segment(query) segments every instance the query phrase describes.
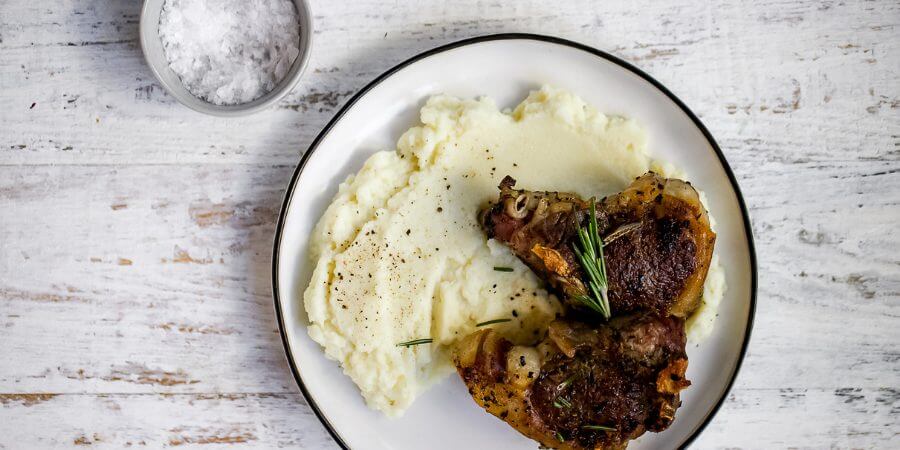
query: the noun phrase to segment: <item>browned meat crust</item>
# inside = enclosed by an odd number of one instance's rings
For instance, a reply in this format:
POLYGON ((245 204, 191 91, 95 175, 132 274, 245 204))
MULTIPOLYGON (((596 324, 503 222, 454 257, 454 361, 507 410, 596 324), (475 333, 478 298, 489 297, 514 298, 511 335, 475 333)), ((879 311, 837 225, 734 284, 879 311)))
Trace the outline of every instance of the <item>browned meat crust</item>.
POLYGON ((710 226, 707 211, 700 201, 697 191, 687 182, 675 179, 665 179, 651 172, 638 178, 621 193, 605 198, 599 206, 610 222, 611 229, 630 223, 640 224, 633 232, 627 233, 609 243, 607 249, 611 301, 619 306, 619 312, 648 309, 658 313, 686 317, 698 307, 711 260, 716 237, 710 226))
POLYGON ((467 336, 453 357, 459 372, 476 402, 492 414, 504 420, 520 432, 547 447, 565 449, 623 449, 630 440, 648 431, 660 431, 669 426, 680 403, 679 391, 691 384, 683 377, 687 366, 683 319, 645 314, 618 318, 596 329, 578 322, 558 321, 551 324, 546 338, 537 347, 542 360, 536 374, 530 372, 524 383, 513 377, 516 360, 509 361, 510 343, 489 329, 467 336))
POLYGON ((553 287, 568 298, 584 294, 585 288, 581 280, 583 274, 570 244, 576 233, 578 225, 587 217, 589 204, 573 194, 517 190, 513 189, 516 181, 507 175, 500 184, 500 197, 497 203, 482 211, 481 222, 489 238, 493 238, 509 246, 517 256, 553 287))
MULTIPOLYGON (((651 172, 638 178, 622 192, 599 200, 596 208, 599 231, 604 236, 611 307, 614 315, 647 309, 658 314, 685 317, 699 306, 700 297, 712 255, 715 237, 710 227, 707 213, 693 187, 680 180, 662 178, 651 172)), ((584 275, 572 249, 577 227, 585 224, 589 214, 589 203, 573 194, 514 190, 515 180, 507 176, 499 186, 501 191, 499 201, 482 212, 481 222, 487 234, 510 247, 516 255, 559 292, 569 299, 585 294, 584 275)), ((578 302, 570 301, 569 305, 578 306, 578 302)))

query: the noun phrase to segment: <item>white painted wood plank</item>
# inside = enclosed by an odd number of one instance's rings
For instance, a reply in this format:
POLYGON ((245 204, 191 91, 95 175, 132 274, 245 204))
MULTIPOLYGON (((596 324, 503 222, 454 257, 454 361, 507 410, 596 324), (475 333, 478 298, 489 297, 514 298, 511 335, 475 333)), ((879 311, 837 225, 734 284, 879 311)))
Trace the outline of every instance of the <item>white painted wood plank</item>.
MULTIPOLYGON (((292 383, 284 369, 271 306, 270 267, 271 236, 288 167, 232 166, 92 166, 0 166, 0 208, 8 213, 0 230, 5 255, 0 267, 7 276, 0 284, 8 316, 0 334, 0 350, 21 355, 17 364, 0 367, 0 381, 15 386, 14 392, 227 392, 282 391, 292 383), (261 368, 285 374, 279 378, 259 377, 261 368), (36 344, 44 348, 39 354, 27 350, 36 344), (240 368, 222 375, 222 367, 240 368), (67 336, 60 345, 60 330, 67 336)), ((898 242, 890 237, 900 200, 900 177, 862 177, 854 183, 831 178, 823 170, 797 173, 789 191, 771 181, 745 184, 752 198, 779 198, 779 208, 754 208, 760 259, 760 303, 756 334, 746 365, 752 387, 884 388, 887 372, 898 382, 898 368, 889 365, 899 357, 897 320, 900 280, 897 276, 898 242), (840 210, 854 210, 854 217, 830 209, 835 203, 806 202, 823 188, 843 198, 840 210), (853 192, 885 189, 879 198, 857 198, 853 192), (853 374, 852 384, 831 377, 836 368, 853 374)))
MULTIPOLYGON (((207 444, 218 444, 215 448, 300 448, 323 449, 336 447, 298 394, 191 394, 157 395, 150 394, 36 395, 0 395, 0 417, 5 431, 0 437, 0 448, 56 448, 89 445, 93 448, 158 447, 205 448, 207 444), (43 433, 32 433, 36 417, 54 425, 43 433)), ((717 418, 698 439, 692 448, 749 449, 795 448, 802 449, 837 448, 894 448, 898 438, 890 415, 900 407, 897 389, 851 389, 838 391, 814 389, 736 389, 717 418), (857 411, 836 419, 833 412, 840 409, 857 411)), ((484 420, 498 420, 486 414, 484 420)))
POLYGON ((698 449, 817 449, 830 448, 851 449, 866 448, 889 449, 896 448, 900 438, 895 417, 900 409, 900 392, 895 386, 891 388, 873 389, 748 389, 736 388, 714 421, 700 436, 692 447, 698 449))
POLYGON ((300 86, 277 108, 249 118, 231 120, 207 117, 183 108, 163 92, 144 63, 137 42, 138 2, 121 2, 102 8, 77 4, 48 11, 31 0, 4 2, 0 16, 18 18, 3 27, 0 49, 0 103, 0 121, 9 126, 0 145, 0 163, 152 163, 227 162, 292 164, 341 103, 381 72, 402 60, 436 45, 479 34, 513 31, 541 32, 572 38, 611 52, 639 65, 666 84, 700 114, 721 141, 740 143, 724 148, 729 156, 757 141, 787 156, 799 152, 828 158, 880 155, 895 149, 900 127, 895 119, 900 102, 896 79, 900 42, 896 20, 900 7, 893 3, 768 2, 751 4, 729 0, 708 8, 689 1, 665 3, 617 2, 572 2, 558 8, 539 2, 518 2, 511 9, 492 4, 443 6, 404 2, 384 8, 380 2, 316 3, 316 42, 310 67, 300 86))
POLYGON ((256 448, 260 449, 287 448, 331 449, 337 447, 298 393, 284 394, 187 394, 163 395, 154 394, 52 395, 0 395, 0 421, 3 431, 0 435, 0 449, 87 448, 111 449, 134 448, 256 448), (38 433, 34 422, 38 418, 44 427, 38 433))
POLYGON ((0 392, 285 392, 294 384, 285 362, 273 312, 270 259, 274 227, 285 181, 292 168, 245 166, 141 166, 46 166, 0 167, 0 210, 4 211, 0 234, 4 254, 0 264, 0 300, 3 306, 0 331, 0 354, 15 355, 15 364, 0 364, 0 392))

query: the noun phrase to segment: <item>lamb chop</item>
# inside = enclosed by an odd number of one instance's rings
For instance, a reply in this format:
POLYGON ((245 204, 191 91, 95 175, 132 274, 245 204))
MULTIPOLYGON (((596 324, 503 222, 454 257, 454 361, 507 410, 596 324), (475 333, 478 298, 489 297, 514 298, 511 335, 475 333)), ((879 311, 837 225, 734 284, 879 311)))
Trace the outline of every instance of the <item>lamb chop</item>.
POLYGON ((561 449, 624 449, 628 442, 648 431, 661 431, 670 425, 680 404, 679 392, 690 384, 684 377, 687 364, 683 319, 644 313, 616 318, 598 328, 578 322, 559 320, 550 324, 545 338, 535 347, 514 346, 491 329, 479 331, 467 337, 457 346, 453 357, 459 373, 476 402, 490 413, 507 422, 521 433, 547 447, 561 449))
POLYGON ((459 373, 477 403, 525 435, 548 447, 564 449, 624 449, 630 441, 649 431, 659 432, 669 427, 680 404, 680 391, 691 384, 685 377, 687 367, 685 319, 699 304, 701 291, 711 259, 715 238, 697 192, 685 181, 663 178, 651 172, 638 178, 622 192, 600 200, 596 205, 573 194, 514 190, 515 180, 507 176, 500 184, 500 200, 482 212, 480 220, 488 236, 503 243, 574 306, 564 319, 550 324, 545 338, 534 347, 515 346, 492 330, 483 330, 466 337, 454 350, 454 360, 459 373), (582 308, 588 278, 576 245, 576 236, 589 222, 601 237, 605 256, 609 303, 615 318, 603 323, 582 308))
MULTIPOLYGON (((715 236, 710 227, 709 218, 696 190, 688 182, 660 177, 651 171, 637 179, 622 192, 604 198, 597 202, 595 215, 599 233, 603 237, 609 287, 609 303, 614 314, 644 311, 684 318, 697 308, 712 255, 715 236)), ((573 249, 578 228, 586 225, 590 212, 590 203, 573 194, 519 190, 514 189, 515 180, 508 176, 500 183, 500 200, 482 211, 480 221, 488 236, 505 244, 524 262, 567 299, 571 306, 580 307, 580 302, 573 300, 587 294, 585 274, 573 249)))

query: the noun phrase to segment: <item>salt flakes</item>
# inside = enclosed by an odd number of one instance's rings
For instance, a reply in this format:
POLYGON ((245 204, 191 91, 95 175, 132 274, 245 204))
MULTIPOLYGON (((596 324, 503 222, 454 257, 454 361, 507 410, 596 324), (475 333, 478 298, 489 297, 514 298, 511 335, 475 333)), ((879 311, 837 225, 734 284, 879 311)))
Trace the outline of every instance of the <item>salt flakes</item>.
POLYGON ((292 0, 166 0, 160 17, 159 34, 169 66, 178 75, 186 89, 197 97, 217 105, 233 105, 252 101, 271 91, 286 74, 299 53, 299 16, 292 0))

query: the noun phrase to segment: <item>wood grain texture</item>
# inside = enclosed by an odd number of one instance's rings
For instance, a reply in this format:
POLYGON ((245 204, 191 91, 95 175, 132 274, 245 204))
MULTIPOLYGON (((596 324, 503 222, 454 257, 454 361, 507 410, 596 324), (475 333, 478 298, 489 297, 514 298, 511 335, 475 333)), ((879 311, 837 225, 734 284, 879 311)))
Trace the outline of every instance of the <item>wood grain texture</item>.
POLYGON ((900 444, 900 144, 900 5, 896 2, 779 1, 565 2, 313 2, 316 39, 309 69, 298 87, 274 109, 243 119, 219 119, 192 113, 165 94, 143 62, 137 39, 139 0, 83 1, 9 0, 0 2, 0 448, 136 447, 322 448, 334 445, 297 391, 284 359, 272 308, 270 278, 271 240, 280 200, 294 165, 323 125, 348 98, 385 69, 425 49, 475 35, 513 31, 552 34, 591 44, 637 64, 671 89, 705 121, 733 167, 750 208, 760 262, 758 312, 749 354, 731 395, 694 448, 897 448, 900 444))

